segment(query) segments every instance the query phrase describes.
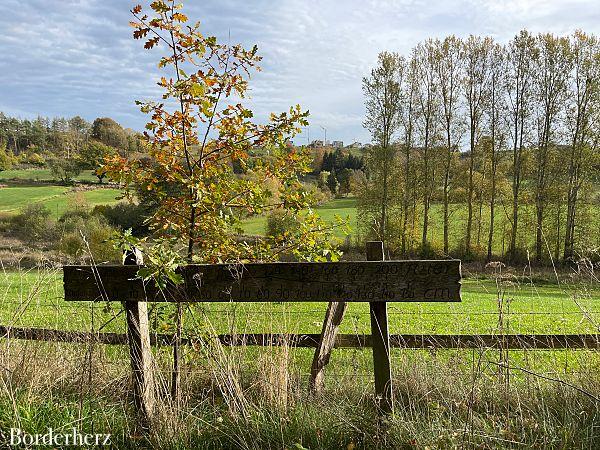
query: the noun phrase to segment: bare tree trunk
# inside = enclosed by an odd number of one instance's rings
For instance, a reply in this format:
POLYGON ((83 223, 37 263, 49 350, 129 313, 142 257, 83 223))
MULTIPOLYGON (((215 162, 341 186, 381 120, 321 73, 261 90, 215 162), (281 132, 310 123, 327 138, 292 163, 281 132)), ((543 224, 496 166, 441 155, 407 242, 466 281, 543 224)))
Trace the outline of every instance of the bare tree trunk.
POLYGON ((475 133, 474 124, 471 122, 470 139, 469 171, 467 198, 467 204, 468 210, 465 241, 465 251, 467 255, 471 255, 472 218, 473 220, 473 199, 474 183, 473 178, 474 172, 475 150, 475 133))
POLYGON ((558 261, 560 253, 561 233, 561 205, 559 200, 556 206, 556 240, 554 254, 554 261, 558 261))
POLYGON ((492 176, 492 183, 490 201, 490 220, 488 240, 487 247, 487 259, 486 257, 487 262, 490 262, 492 258, 493 244, 494 231, 495 211, 495 197, 496 191, 495 193, 496 178, 494 173, 492 176))
POLYGON ((538 200, 536 203, 536 262, 540 264, 542 260, 543 244, 543 230, 544 206, 542 202, 538 200))
POLYGON ((387 213, 388 191, 388 168, 387 153, 388 149, 383 149, 384 152, 386 152, 385 160, 384 165, 385 163, 383 178, 383 197, 381 205, 381 209, 380 238, 385 247, 386 241, 386 229, 387 213))
POLYGON ((427 244, 428 227, 429 215, 430 199, 429 188, 429 156, 428 152, 429 140, 429 129, 428 131, 429 124, 426 124, 427 129, 425 132, 426 136, 425 137, 424 160, 424 204, 423 202, 424 210, 423 224, 422 235, 422 239, 421 246, 422 252, 426 252, 425 251, 427 244))
POLYGON ((576 195, 577 173, 576 150, 576 138, 575 138, 571 149, 569 167, 569 179, 567 195, 567 207, 564 244, 564 259, 567 260, 573 257, 574 253, 574 235, 575 213, 576 195))
POLYGON ((490 219, 487 247, 487 255, 486 259, 489 263, 492 258, 493 245, 495 218, 496 183, 497 158, 496 145, 496 136, 495 113, 494 97, 492 97, 492 116, 491 139, 491 181, 490 204, 489 203, 490 211, 489 219, 490 219))
POLYGON ((446 156, 445 171, 444 177, 443 196, 443 212, 444 254, 448 256, 449 250, 449 186, 451 157, 450 144, 450 137, 448 134, 448 145, 449 145, 446 156))
POLYGON ((402 240, 401 245, 403 254, 406 255, 407 247, 407 230, 409 207, 409 197, 410 175, 410 156, 412 143, 412 139, 409 137, 406 142, 405 147, 405 183, 403 197, 403 211, 402 234, 402 240))
POLYGON ((513 150, 513 173, 512 190, 513 194, 512 205, 512 219, 511 236, 509 248, 509 259, 514 262, 516 259, 516 244, 518 228, 518 216, 519 200, 521 177, 521 163, 523 143, 523 137, 524 119, 521 117, 520 122, 516 122, 515 131, 515 144, 513 150))

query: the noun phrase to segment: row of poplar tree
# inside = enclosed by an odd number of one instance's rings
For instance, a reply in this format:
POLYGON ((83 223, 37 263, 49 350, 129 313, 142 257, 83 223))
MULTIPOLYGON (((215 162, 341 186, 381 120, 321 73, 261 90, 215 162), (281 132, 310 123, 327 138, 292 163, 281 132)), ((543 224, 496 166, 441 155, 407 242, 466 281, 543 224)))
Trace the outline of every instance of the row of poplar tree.
POLYGON ((365 127, 371 132, 375 146, 366 156, 366 175, 358 191, 359 222, 369 235, 382 239, 402 253, 428 253, 437 242, 431 226, 438 229, 437 245, 443 254, 478 255, 489 260, 500 255, 514 262, 530 252, 538 262, 553 257, 572 259, 580 252, 599 245, 600 209, 598 192, 600 128, 600 43, 596 37, 579 31, 568 37, 543 34, 534 35, 524 30, 503 46, 489 37, 430 39, 420 43, 407 56, 386 52, 380 53, 377 65, 363 81, 366 111, 365 127))

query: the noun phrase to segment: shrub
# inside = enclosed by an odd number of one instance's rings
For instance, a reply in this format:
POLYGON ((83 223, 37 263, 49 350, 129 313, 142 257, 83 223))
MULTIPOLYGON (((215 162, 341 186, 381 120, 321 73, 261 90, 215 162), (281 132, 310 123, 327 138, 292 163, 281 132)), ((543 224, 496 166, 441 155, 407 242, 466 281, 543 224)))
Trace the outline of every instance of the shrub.
POLYGON ((304 188, 310 197, 314 199, 314 204, 319 205, 331 200, 333 196, 328 189, 324 190, 319 189, 314 183, 303 183, 304 188))
POLYGON ((430 242, 426 242, 425 245, 421 244, 417 246, 416 254, 420 256, 425 259, 442 259, 446 256, 440 248, 430 242))
POLYGON ((133 234, 137 236, 145 235, 149 232, 148 227, 144 222, 148 214, 147 209, 143 206, 125 202, 121 202, 114 205, 99 205, 94 208, 93 213, 103 216, 111 226, 124 230, 131 229, 133 234))
POLYGON ((52 227, 52 222, 50 217, 51 213, 42 203, 32 203, 24 208, 20 214, 15 215, 12 219, 12 229, 15 235, 22 240, 29 243, 39 242, 48 235, 52 227))
POLYGON ((119 251, 114 249, 110 239, 115 230, 107 223, 105 219, 101 216, 79 211, 74 213, 66 213, 59 220, 58 225, 61 238, 58 244, 57 249, 62 253, 74 259, 88 259, 92 257, 96 263, 104 262, 116 262, 120 260, 121 256, 119 251))
POLYGON ((81 173, 81 167, 78 161, 71 159, 54 158, 49 161, 49 164, 52 175, 58 180, 66 184, 72 182, 75 177, 81 173))
POLYGON ((483 245, 478 245, 472 242, 470 250, 467 251, 465 238, 463 238, 450 252, 450 256, 463 260, 465 262, 472 262, 478 260, 482 261, 486 259, 487 253, 487 248, 483 245))
POLYGON ((5 145, 0 141, 0 171, 8 170, 12 168, 13 164, 15 163, 15 159, 10 150, 7 150, 5 145))
POLYGON ((0 233, 8 232, 12 228, 11 226, 13 216, 8 213, 6 213, 0 212, 0 233))
POLYGON ((272 237, 281 236, 284 232, 289 231, 295 231, 299 228, 299 224, 294 216, 288 212, 279 209, 273 211, 268 215, 267 220, 267 226, 266 235, 272 237))
POLYGON ((35 152, 23 152, 19 157, 19 163, 26 164, 41 167, 45 165, 46 161, 44 157, 39 153, 35 152))

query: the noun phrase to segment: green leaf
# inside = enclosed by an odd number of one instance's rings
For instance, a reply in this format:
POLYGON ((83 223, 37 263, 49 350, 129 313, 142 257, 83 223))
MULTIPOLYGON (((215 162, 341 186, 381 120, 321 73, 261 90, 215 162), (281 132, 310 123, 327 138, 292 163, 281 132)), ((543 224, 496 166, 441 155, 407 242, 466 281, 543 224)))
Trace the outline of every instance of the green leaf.
POLYGON ((303 444, 298 443, 295 443, 294 446, 295 449, 300 450, 310 450, 306 448, 302 445, 303 444))
POLYGON ((198 83, 194 83, 190 88, 190 94, 195 97, 202 97, 205 93, 205 89, 204 85, 198 83))

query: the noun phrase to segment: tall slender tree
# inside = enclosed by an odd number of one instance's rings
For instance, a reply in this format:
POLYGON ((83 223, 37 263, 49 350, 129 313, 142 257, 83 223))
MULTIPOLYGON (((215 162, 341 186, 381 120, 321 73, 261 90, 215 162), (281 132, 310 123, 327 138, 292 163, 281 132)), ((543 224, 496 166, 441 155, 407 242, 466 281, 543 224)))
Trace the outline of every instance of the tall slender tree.
POLYGON ((444 155, 442 159, 443 187, 443 239, 444 253, 449 254, 449 218, 450 188, 453 154, 458 151, 458 147, 461 136, 460 97, 460 85, 462 74, 463 59, 461 58, 462 42, 456 37, 452 35, 441 41, 435 41, 436 52, 435 59, 436 81, 438 88, 436 92, 438 94, 441 107, 442 125, 445 137, 444 155))
POLYGON ((504 141, 503 124, 501 118, 504 105, 503 100, 503 88, 502 84, 504 69, 504 57, 505 55, 503 47, 498 44, 490 43, 491 47, 490 52, 490 78, 488 96, 489 101, 486 107, 488 127, 490 138, 490 161, 491 181, 489 203, 489 224, 486 261, 490 262, 492 258, 494 233, 495 231, 495 209, 497 197, 497 192, 498 168, 500 156, 500 149, 504 141))
POLYGON ((571 60, 568 38, 557 37, 551 34, 539 34, 537 38, 537 47, 540 54, 535 68, 536 78, 535 86, 538 139, 537 145, 534 146, 535 171, 534 180, 536 219, 536 235, 535 258, 538 263, 542 261, 543 245, 543 232, 545 213, 549 192, 549 184, 552 180, 550 167, 551 153, 556 144, 557 133, 559 132, 559 116, 566 98, 566 90, 571 60))
MULTIPOLYGON (((409 216, 415 217, 416 213, 415 208, 411 208, 414 203, 414 199, 416 190, 412 188, 414 171, 411 156, 413 151, 415 128, 416 93, 418 72, 417 69, 417 61, 414 54, 407 63, 406 74, 404 78, 403 97, 405 104, 401 117, 404 136, 403 142, 404 164, 404 185, 402 205, 402 220, 401 243, 402 254, 406 254, 408 250, 407 240, 409 216)), ((411 246, 413 240, 411 232, 411 246)))
POLYGON ((421 178, 423 205, 423 219, 421 246, 423 253, 428 249, 428 242, 429 215, 434 188, 434 177, 435 173, 433 149, 433 145, 435 138, 439 104, 436 92, 438 88, 436 80, 436 49, 434 41, 430 39, 418 45, 414 50, 417 63, 417 78, 418 82, 416 95, 417 103, 417 114, 421 139, 421 161, 422 165, 421 178))
POLYGON ((363 91, 365 98, 366 117, 363 125, 370 131, 375 146, 367 159, 367 167, 371 177, 375 177, 375 182, 381 184, 381 194, 378 201, 379 213, 377 228, 379 237, 385 244, 388 219, 388 209, 390 205, 390 182, 394 161, 397 155, 397 146, 394 141, 400 126, 402 103, 401 99, 402 93, 401 89, 405 63, 404 59, 395 53, 383 52, 379 54, 377 67, 371 71, 370 76, 363 78, 363 91))
POLYGON ((465 68, 463 82, 466 104, 469 135, 469 149, 468 158, 469 164, 467 194, 467 218, 465 240, 465 251, 467 255, 471 254, 473 222, 473 197, 475 188, 474 183, 475 164, 477 157, 478 141, 481 135, 484 109, 488 100, 490 76, 490 53, 494 42, 489 38, 483 38, 470 35, 464 43, 463 50, 465 68))
POLYGON ((537 57, 536 52, 535 38, 526 30, 522 30, 508 45, 506 60, 506 88, 509 110, 509 120, 512 137, 512 214, 511 233, 508 253, 511 260, 516 260, 517 244, 517 235, 519 227, 519 202, 521 191, 524 151, 530 131, 528 121, 531 115, 534 69, 534 64, 537 57))
POLYGON ((575 231, 579 193, 585 177, 584 167, 586 154, 589 149, 592 138, 592 119, 599 108, 600 84, 600 51, 598 39, 578 30, 573 36, 571 42, 572 62, 567 99, 568 108, 567 115, 567 125, 570 143, 567 158, 568 185, 567 190, 567 207, 564 246, 564 260, 574 258, 575 242, 575 231))

